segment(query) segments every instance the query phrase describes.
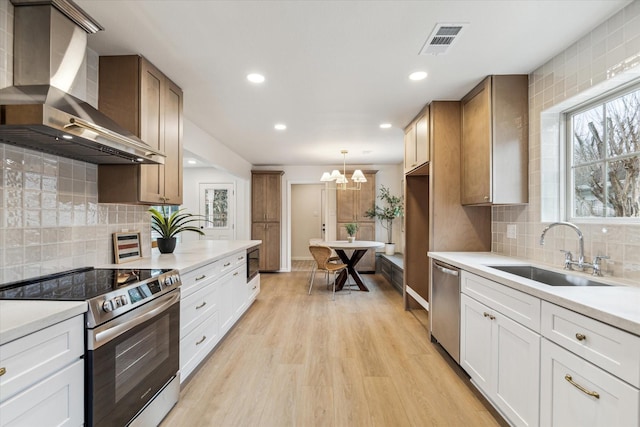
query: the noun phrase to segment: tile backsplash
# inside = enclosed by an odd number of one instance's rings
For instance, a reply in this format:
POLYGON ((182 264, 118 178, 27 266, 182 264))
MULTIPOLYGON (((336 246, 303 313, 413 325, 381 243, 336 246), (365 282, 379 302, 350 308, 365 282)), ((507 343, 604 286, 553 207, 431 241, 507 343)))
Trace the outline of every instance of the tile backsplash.
MULTIPOLYGON (((143 255, 149 255, 151 245, 149 216, 146 207, 139 206, 98 203, 97 176, 97 165, 72 160, 0 143, 0 159, 2 166, 0 177, 0 283, 4 283, 80 267, 97 266, 113 262, 112 233, 127 230, 141 231, 143 255)), ((8 0, 0 0, 0 88, 12 85, 13 7, 8 0)), ((98 55, 90 50, 86 52, 87 84, 81 85, 83 93, 73 93, 97 107, 98 91, 98 55)))
MULTIPOLYGON (((576 232, 566 227, 553 228, 547 235, 544 247, 539 244, 540 234, 549 221, 544 222, 542 212, 548 200, 557 207, 559 197, 557 192, 559 171, 548 166, 556 160, 548 157, 549 149, 558 151, 558 140, 546 137, 547 128, 542 132, 541 114, 555 107, 570 104, 604 87, 611 87, 622 73, 640 75, 640 1, 635 1, 530 74, 529 81, 529 204, 522 206, 497 206, 492 208, 492 250, 497 253, 526 258, 560 267, 565 256, 559 250, 564 249, 577 253, 578 243, 576 232), (515 238, 507 238, 507 228, 509 224, 517 226, 515 238)), ((594 255, 606 254, 611 258, 605 262, 605 274, 640 282, 640 223, 620 224, 578 223, 584 235, 586 257, 589 262, 594 255)))

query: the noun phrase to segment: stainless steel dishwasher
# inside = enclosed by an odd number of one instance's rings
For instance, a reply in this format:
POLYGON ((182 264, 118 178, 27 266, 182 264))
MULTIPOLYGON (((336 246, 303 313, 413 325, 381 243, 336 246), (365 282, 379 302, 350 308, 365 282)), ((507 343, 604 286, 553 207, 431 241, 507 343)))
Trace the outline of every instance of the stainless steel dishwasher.
POLYGON ((436 260, 432 260, 432 290, 430 308, 431 338, 442 346, 457 363, 459 363, 460 355, 460 278, 459 269, 436 260))

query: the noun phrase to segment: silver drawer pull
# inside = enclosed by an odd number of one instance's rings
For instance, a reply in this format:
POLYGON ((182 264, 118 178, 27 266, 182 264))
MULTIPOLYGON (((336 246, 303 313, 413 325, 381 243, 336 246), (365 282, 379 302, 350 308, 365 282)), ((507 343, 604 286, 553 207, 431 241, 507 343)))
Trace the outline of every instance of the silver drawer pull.
POLYGON ((240 273, 236 272, 232 275, 236 276, 240 273))
POLYGON ((584 334, 580 333, 576 333, 575 336, 577 340, 581 341, 586 340, 586 336, 584 334))
POLYGON ((207 276, 203 274, 203 275, 200 276, 195 278, 195 281, 198 281, 203 279, 207 276))
POLYGON ((567 381, 575 387, 584 393, 597 399, 601 398, 600 397, 599 393, 592 391, 589 390, 577 383, 573 381, 572 376, 568 374, 566 374, 564 378, 567 381))
POLYGON ((257 287, 257 285, 253 287, 252 290, 255 290, 257 287))
POLYGON ((227 267, 231 265, 230 261, 229 263, 225 263, 223 267, 227 267))
POLYGON ((207 303, 206 302, 206 301, 203 302, 201 302, 203 303, 195 307, 196 310, 203 308, 207 303))
POLYGON ((236 259, 240 261, 244 259, 244 256, 241 256, 236 259))
POLYGON ((196 345, 200 345, 202 343, 206 340, 206 336, 203 335, 203 336, 200 340, 196 342, 196 345))
POLYGON ((6 372, 6 368, 4 367, 0 367, 0 376, 3 376, 6 372))

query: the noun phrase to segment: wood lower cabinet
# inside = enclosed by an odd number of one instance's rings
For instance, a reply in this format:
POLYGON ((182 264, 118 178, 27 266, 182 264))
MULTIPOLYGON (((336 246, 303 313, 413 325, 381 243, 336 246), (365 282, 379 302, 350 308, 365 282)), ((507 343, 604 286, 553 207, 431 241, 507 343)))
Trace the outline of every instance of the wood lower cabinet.
POLYGON ((100 56, 99 109, 119 124, 137 136, 153 148, 165 153, 165 165, 100 165, 98 182, 99 202, 110 203, 129 203, 159 205, 182 205, 183 193, 182 139, 183 127, 183 94, 181 89, 143 57, 136 55, 126 56, 100 56))
POLYGON ((522 204, 528 202, 528 75, 501 75, 487 77, 462 99, 462 135, 461 200, 463 205, 508 204, 522 204))
POLYGON ((280 271, 281 245, 281 207, 282 201, 281 184, 283 171, 252 171, 251 200, 252 224, 252 239, 263 241, 260 248, 259 271, 280 271))

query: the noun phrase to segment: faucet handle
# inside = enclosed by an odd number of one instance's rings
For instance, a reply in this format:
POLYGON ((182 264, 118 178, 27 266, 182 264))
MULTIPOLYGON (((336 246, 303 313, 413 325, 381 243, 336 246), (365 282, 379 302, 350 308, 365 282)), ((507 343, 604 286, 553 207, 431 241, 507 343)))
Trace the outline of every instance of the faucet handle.
POLYGON ((560 248, 560 252, 562 252, 565 254, 564 269, 571 270, 572 270, 572 264, 573 260, 572 258, 573 256, 571 252, 567 250, 561 249, 560 248))
POLYGON ((592 275, 595 276, 602 276, 601 268, 600 264, 600 260, 606 259, 610 259, 610 257, 605 255, 596 255, 593 260, 592 266, 593 270, 592 275))

